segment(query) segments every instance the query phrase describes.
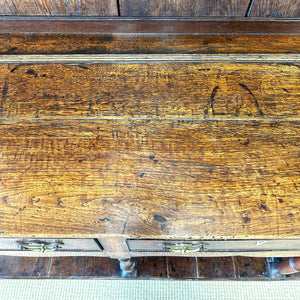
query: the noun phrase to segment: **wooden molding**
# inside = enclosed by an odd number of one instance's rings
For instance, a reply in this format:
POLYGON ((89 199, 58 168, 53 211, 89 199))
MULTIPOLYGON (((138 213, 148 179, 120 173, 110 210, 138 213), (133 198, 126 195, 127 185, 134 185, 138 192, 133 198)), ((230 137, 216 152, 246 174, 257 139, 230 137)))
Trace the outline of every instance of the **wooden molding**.
POLYGON ((116 34, 186 34, 207 34, 211 35, 228 34, 232 35, 237 34, 280 34, 300 34, 300 24, 299 19, 271 19, 253 18, 249 19, 241 18, 166 18, 106 18, 46 17, 0 17, 0 33, 42 33, 103 34, 111 33, 116 34))

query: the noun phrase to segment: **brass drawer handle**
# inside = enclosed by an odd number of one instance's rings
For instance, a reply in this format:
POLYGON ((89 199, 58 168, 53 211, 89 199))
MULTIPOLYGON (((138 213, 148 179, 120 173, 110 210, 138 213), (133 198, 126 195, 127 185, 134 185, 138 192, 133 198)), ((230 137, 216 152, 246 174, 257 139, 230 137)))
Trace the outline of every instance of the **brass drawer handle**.
POLYGON ((200 243, 196 244, 188 243, 179 243, 175 244, 166 244, 166 250, 167 248, 170 252, 183 253, 188 253, 205 251, 207 250, 204 246, 204 245, 208 245, 208 243, 200 243))
POLYGON ((63 243, 61 242, 48 243, 39 241, 30 241, 28 242, 17 242, 19 245, 19 249, 23 251, 27 251, 42 252, 42 253, 47 252, 52 252, 62 248, 63 243))

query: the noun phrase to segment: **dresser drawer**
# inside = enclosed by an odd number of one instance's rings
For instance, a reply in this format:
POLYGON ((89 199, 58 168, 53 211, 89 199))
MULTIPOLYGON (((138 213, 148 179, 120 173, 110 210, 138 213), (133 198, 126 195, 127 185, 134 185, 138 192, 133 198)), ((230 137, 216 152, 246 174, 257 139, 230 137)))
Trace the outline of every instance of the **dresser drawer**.
POLYGON ((95 252, 102 251, 102 248, 98 241, 91 239, 42 239, 10 238, 2 238, 0 241, 0 252, 35 252, 39 253, 60 252, 95 252))
POLYGON ((182 253, 205 252, 245 252, 276 251, 300 250, 300 240, 296 239, 290 240, 223 240, 163 240, 129 239, 126 241, 131 252, 173 252, 182 253))

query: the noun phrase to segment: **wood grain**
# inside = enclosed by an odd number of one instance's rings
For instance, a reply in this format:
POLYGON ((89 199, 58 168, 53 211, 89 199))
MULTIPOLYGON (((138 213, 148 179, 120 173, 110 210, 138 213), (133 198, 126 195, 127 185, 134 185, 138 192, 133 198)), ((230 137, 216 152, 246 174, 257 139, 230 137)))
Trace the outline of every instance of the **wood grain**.
POLYGON ((298 199, 299 195, 299 123, 288 121, 214 121, 122 120, 1 120, 1 135, 0 151, 1 155, 1 226, 2 236, 14 236, 96 237, 113 235, 134 236, 153 238, 160 236, 171 237, 189 236, 196 238, 279 238, 297 236, 299 229, 298 199))
POLYGON ((262 20, 244 19, 240 20, 216 19, 209 20, 205 19, 177 18, 173 19, 138 19, 134 18, 102 19, 92 19, 85 18, 81 19, 43 18, 17 18, 1 17, 0 22, 0 53, 5 54, 78 54, 82 53, 91 54, 118 54, 123 53, 130 54, 155 53, 159 54, 168 53, 254 53, 299 53, 300 45, 300 22, 293 20, 262 20))
POLYGON ((0 64, 0 84, 2 96, 0 103, 0 116, 6 118, 159 118, 204 119, 251 119, 255 118, 264 119, 272 118, 281 119, 298 119, 300 114, 299 93, 299 64, 293 62, 280 64, 274 63, 231 63, 169 63, 74 65, 55 64, 17 65, 0 64))
POLYGON ((196 258, 192 257, 169 257, 167 258, 168 266, 168 277, 171 278, 179 278, 177 279, 186 278, 196 278, 197 276, 196 269, 197 267, 196 262, 196 258))
POLYGON ((279 0, 281 1, 275 0, 255 0, 252 7, 251 11, 250 16, 265 17, 277 17, 275 18, 284 17, 294 17, 299 18, 300 16, 300 5, 299 0, 279 0))
POLYGON ((35 258, 6 256, 0 255, 0 278, 44 278, 48 276, 48 272, 49 268, 50 260, 49 258, 35 258))
POLYGON ((247 35, 241 34, 233 35, 229 34, 215 35, 195 35, 185 34, 171 35, 157 34, 149 36, 130 34, 127 35, 109 34, 36 34, 0 34, 0 54, 106 54, 181 54, 238 53, 242 54, 257 53, 261 54, 268 53, 299 53, 300 45, 300 39, 299 35, 293 34, 280 35, 272 34, 255 34, 247 35))
POLYGON ((180 34, 207 35, 218 35, 227 34, 233 36, 239 34, 247 35, 250 34, 265 34, 288 35, 295 34, 299 35, 300 27, 300 23, 298 20, 284 19, 280 20, 276 19, 259 19, 253 18, 246 19, 218 18, 212 19, 208 18, 164 18, 160 19, 154 18, 67 18, 51 17, 47 18, 43 17, 0 17, 0 34, 19 34, 23 33, 30 34, 38 33, 53 34, 112 34, 111 38, 119 34, 125 35, 126 34, 144 35, 163 34, 176 35, 180 34))
POLYGON ((225 278, 227 279, 232 278, 230 279, 236 278, 236 274, 234 268, 233 262, 233 258, 231 257, 219 257, 215 258, 197 258, 198 264, 198 277, 207 279, 208 278, 225 278))
MULTIPOLYGON (((1 22, 2 53, 42 53, 46 51, 71 52, 69 64, 64 59, 50 63, 51 56, 37 64, 28 56, 25 61, 14 64, 4 63, 15 56, 1 57, 0 74, 0 232, 3 237, 101 238, 101 243, 105 238, 252 239, 280 239, 297 237, 300 229, 299 206, 300 165, 299 80, 299 22, 229 22, 224 20, 211 22, 163 20, 159 22, 154 20, 83 20, 77 28, 78 21, 38 19, 34 21, 15 18, 2 18, 1 22), (90 51, 117 54, 121 45, 127 45, 122 51, 128 54, 128 60, 119 57, 115 62, 77 60, 76 51, 90 51), (160 61, 153 59, 136 60, 139 46, 146 53, 165 51, 166 55, 160 61), (201 53, 197 61, 192 55, 190 61, 177 60, 182 50, 201 53), (240 52, 252 57, 254 53, 260 53, 257 61, 233 61, 240 52), (203 61, 205 51, 211 54, 215 51, 225 51, 212 62, 203 61), (66 40, 71 37, 79 40, 72 45, 72 40, 54 50, 56 42, 66 40), (263 51, 273 53, 271 60, 263 59, 263 51), (147 47, 147 43, 156 38, 156 44, 147 47), (284 61, 279 59, 279 53, 283 53, 284 61), (87 38, 94 36, 86 46, 87 38), (271 41, 269 52, 267 41, 271 41), (170 53, 177 53, 175 58, 170 53)), ((70 262, 70 269, 55 264, 52 276, 72 276, 75 263, 70 262)), ((75 273, 80 276, 85 273, 84 262, 75 273)), ((120 248, 128 256, 126 245, 123 239, 120 248)), ((159 271, 158 276, 166 277, 166 268, 159 271)), ((149 264, 157 267, 150 259, 149 264)))
POLYGON ((84 276, 87 277, 120 277, 120 264, 118 260, 111 259, 106 257, 86 257, 85 260, 85 264, 86 268, 84 276))
POLYGON ((231 259, 233 259, 237 277, 240 278, 262 278, 267 275, 266 274, 266 263, 264 258, 243 257, 234 257, 231 259))
POLYGON ((199 1, 193 0, 169 0, 165 1, 157 0, 146 1, 136 0, 120 0, 120 10, 121 16, 141 16, 145 17, 154 16, 164 16, 173 17, 180 16, 184 17, 209 16, 245 16, 249 1, 247 0, 240 1, 232 0, 219 0, 207 1, 203 0, 199 1))
POLYGON ((117 16, 118 14, 116 0, 63 0, 64 1, 56 0, 0 0, 0 15, 33 16, 117 16))
POLYGON ((55 257, 51 259, 50 271, 49 272, 48 277, 57 278, 55 277, 65 278, 80 277, 84 275, 85 269, 85 257, 55 257))
POLYGON ((166 257, 160 257, 145 257, 135 258, 134 260, 137 264, 138 271, 137 276, 140 277, 147 278, 151 277, 162 278, 166 278, 167 276, 167 268, 166 257))

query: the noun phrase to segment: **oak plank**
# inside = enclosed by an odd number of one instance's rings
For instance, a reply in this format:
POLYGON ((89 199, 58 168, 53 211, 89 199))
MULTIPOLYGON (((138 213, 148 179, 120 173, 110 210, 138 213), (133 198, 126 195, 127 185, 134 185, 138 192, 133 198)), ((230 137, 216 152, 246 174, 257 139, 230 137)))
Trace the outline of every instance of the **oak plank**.
POLYGON ((153 16, 159 17, 164 16, 173 17, 180 16, 184 17, 223 16, 245 16, 249 1, 247 0, 240 1, 232 0, 219 0, 207 1, 203 0, 199 1, 195 0, 167 0, 163 1, 159 0, 144 1, 138 0, 120 0, 120 13, 122 17, 127 16, 133 17, 136 16, 148 17, 153 16))
POLYGON ((298 119, 300 112, 299 98, 300 94, 299 84, 300 72, 299 63, 295 62, 279 63, 245 63, 223 62, 208 63, 204 62, 192 62, 150 63, 127 63, 80 64, 76 65, 64 64, 0 64, 0 89, 2 96, 0 103, 0 117, 5 118, 164 118, 197 119, 298 119))
POLYGON ((256 53, 262 54, 267 53, 299 53, 300 45, 300 39, 299 35, 293 34, 269 34, 259 33, 247 35, 248 34, 211 34, 195 35, 187 33, 185 34, 156 34, 152 35, 126 34, 127 35, 109 33, 105 34, 48 34, 44 33, 20 34, 5 33, 0 35, 0 54, 88 54, 179 54, 197 54, 222 53, 226 54, 233 53, 239 53, 243 54, 256 53))
POLYGON ((117 6, 117 2, 114 0, 65 0, 14 0, 10 1, 2 0, 0 2, 0 15, 33 16, 118 16, 117 6))
POLYGON ((300 179, 299 172, 300 126, 298 121, 229 121, 127 120, 1 120, 0 133, 0 186, 0 208, 2 236, 79 237, 121 236, 146 238, 169 237, 186 237, 215 239, 234 238, 290 238, 298 235, 300 223, 298 205, 300 179))
POLYGON ((296 17, 294 18, 300 17, 300 4, 298 0, 279 0, 281 1, 275 0, 255 0, 252 7, 251 11, 250 16, 257 17, 277 17, 275 18, 284 17, 284 18, 291 17, 296 17))

